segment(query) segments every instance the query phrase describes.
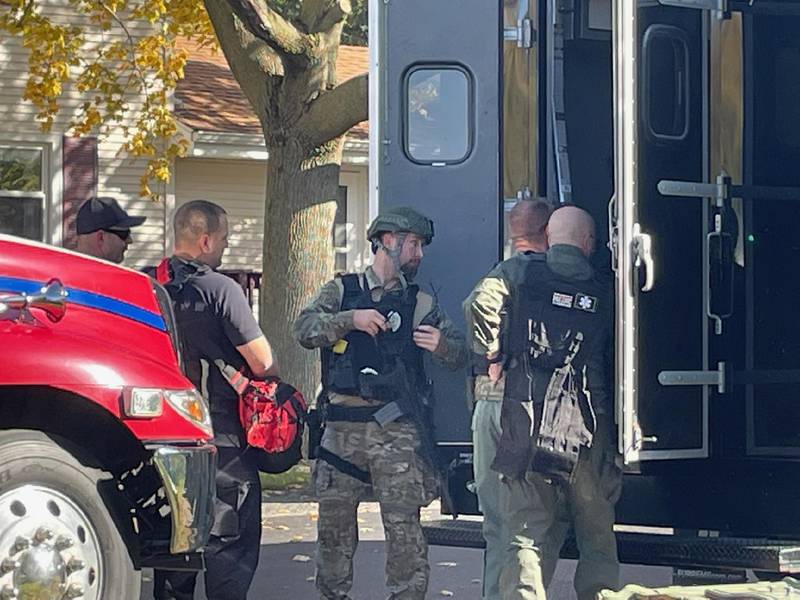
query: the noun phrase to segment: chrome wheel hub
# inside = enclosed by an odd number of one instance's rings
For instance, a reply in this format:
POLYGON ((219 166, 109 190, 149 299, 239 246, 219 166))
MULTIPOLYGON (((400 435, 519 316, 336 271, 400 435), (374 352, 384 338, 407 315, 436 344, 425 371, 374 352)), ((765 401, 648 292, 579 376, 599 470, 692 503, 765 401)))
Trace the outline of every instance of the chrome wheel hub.
POLYGON ((0 600, 60 600, 75 599, 100 600, 103 571, 101 550, 97 534, 91 521, 84 511, 68 497, 56 490, 38 485, 26 485, 0 494, 0 600))

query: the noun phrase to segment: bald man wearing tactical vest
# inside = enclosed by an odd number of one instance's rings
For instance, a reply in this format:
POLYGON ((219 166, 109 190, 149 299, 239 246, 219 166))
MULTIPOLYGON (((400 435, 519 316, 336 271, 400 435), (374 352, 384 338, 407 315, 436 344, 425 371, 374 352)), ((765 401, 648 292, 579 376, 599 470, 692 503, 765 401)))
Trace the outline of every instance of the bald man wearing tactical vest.
POLYGON ((575 206, 563 206, 552 213, 547 228, 548 252, 533 256, 526 266, 524 277, 509 291, 508 333, 503 342, 504 395, 501 416, 501 437, 492 469, 502 474, 511 551, 499 582, 503 600, 543 600, 569 523, 573 526, 580 555, 574 585, 579 600, 591 600, 603 589, 617 589, 619 568, 614 530, 614 506, 621 490, 621 469, 614 438, 613 399, 610 389, 610 365, 613 322, 613 299, 610 283, 597 274, 588 260, 595 247, 595 222, 587 212, 575 206))
POLYGON ((429 352, 435 361, 454 371, 467 363, 467 351, 463 338, 435 300, 412 283, 423 258, 423 248, 433 240, 433 222, 413 209, 402 207, 384 210, 367 230, 375 260, 363 273, 341 275, 325 284, 313 302, 301 312, 294 325, 295 337, 304 348, 321 350, 323 394, 317 402, 324 415, 325 429, 315 458, 313 481, 319 504, 316 586, 324 600, 349 600, 353 574, 352 563, 358 540, 357 507, 372 494, 379 501, 386 536, 387 558, 385 567, 390 600, 424 600, 428 584, 427 546, 420 523, 420 510, 438 495, 438 476, 430 451, 429 411, 433 400, 423 365, 423 354, 429 352))

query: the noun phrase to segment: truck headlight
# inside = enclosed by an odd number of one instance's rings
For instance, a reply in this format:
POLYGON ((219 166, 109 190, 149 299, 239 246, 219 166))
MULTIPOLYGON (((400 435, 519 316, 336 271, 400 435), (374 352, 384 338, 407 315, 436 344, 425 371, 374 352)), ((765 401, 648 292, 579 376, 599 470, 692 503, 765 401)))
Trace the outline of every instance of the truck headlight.
POLYGON ((205 431, 209 436, 213 436, 213 431, 210 417, 210 413, 205 399, 195 390, 163 390, 164 396, 169 404, 174 409, 182 416, 193 424, 205 431))
POLYGON ((163 410, 163 390, 159 388, 129 388, 123 392, 124 410, 125 414, 129 417, 140 418, 150 418, 162 416, 163 410))

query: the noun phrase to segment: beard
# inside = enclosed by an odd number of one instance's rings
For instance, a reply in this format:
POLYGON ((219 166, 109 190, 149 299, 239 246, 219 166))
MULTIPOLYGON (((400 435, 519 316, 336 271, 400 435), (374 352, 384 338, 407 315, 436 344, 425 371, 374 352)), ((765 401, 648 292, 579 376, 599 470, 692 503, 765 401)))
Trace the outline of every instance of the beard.
POLYGON ((420 261, 413 260, 405 263, 401 265, 400 269, 406 280, 411 281, 415 278, 420 265, 420 261))

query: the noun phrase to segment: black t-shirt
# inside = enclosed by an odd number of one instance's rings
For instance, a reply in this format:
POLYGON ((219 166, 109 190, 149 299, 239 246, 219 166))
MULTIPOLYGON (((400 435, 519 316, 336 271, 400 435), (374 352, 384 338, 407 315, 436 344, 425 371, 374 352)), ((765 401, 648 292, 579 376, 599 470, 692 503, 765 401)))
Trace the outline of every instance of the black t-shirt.
POLYGON ((187 376, 209 402, 216 444, 222 446, 242 446, 243 432, 238 415, 238 396, 213 362, 220 358, 227 364, 238 370, 246 366, 246 361, 235 348, 252 341, 263 335, 241 287, 233 280, 212 270, 206 266, 173 257, 170 262, 174 282, 180 282, 183 276, 185 283, 176 290, 171 288, 178 330, 182 340, 187 376))

